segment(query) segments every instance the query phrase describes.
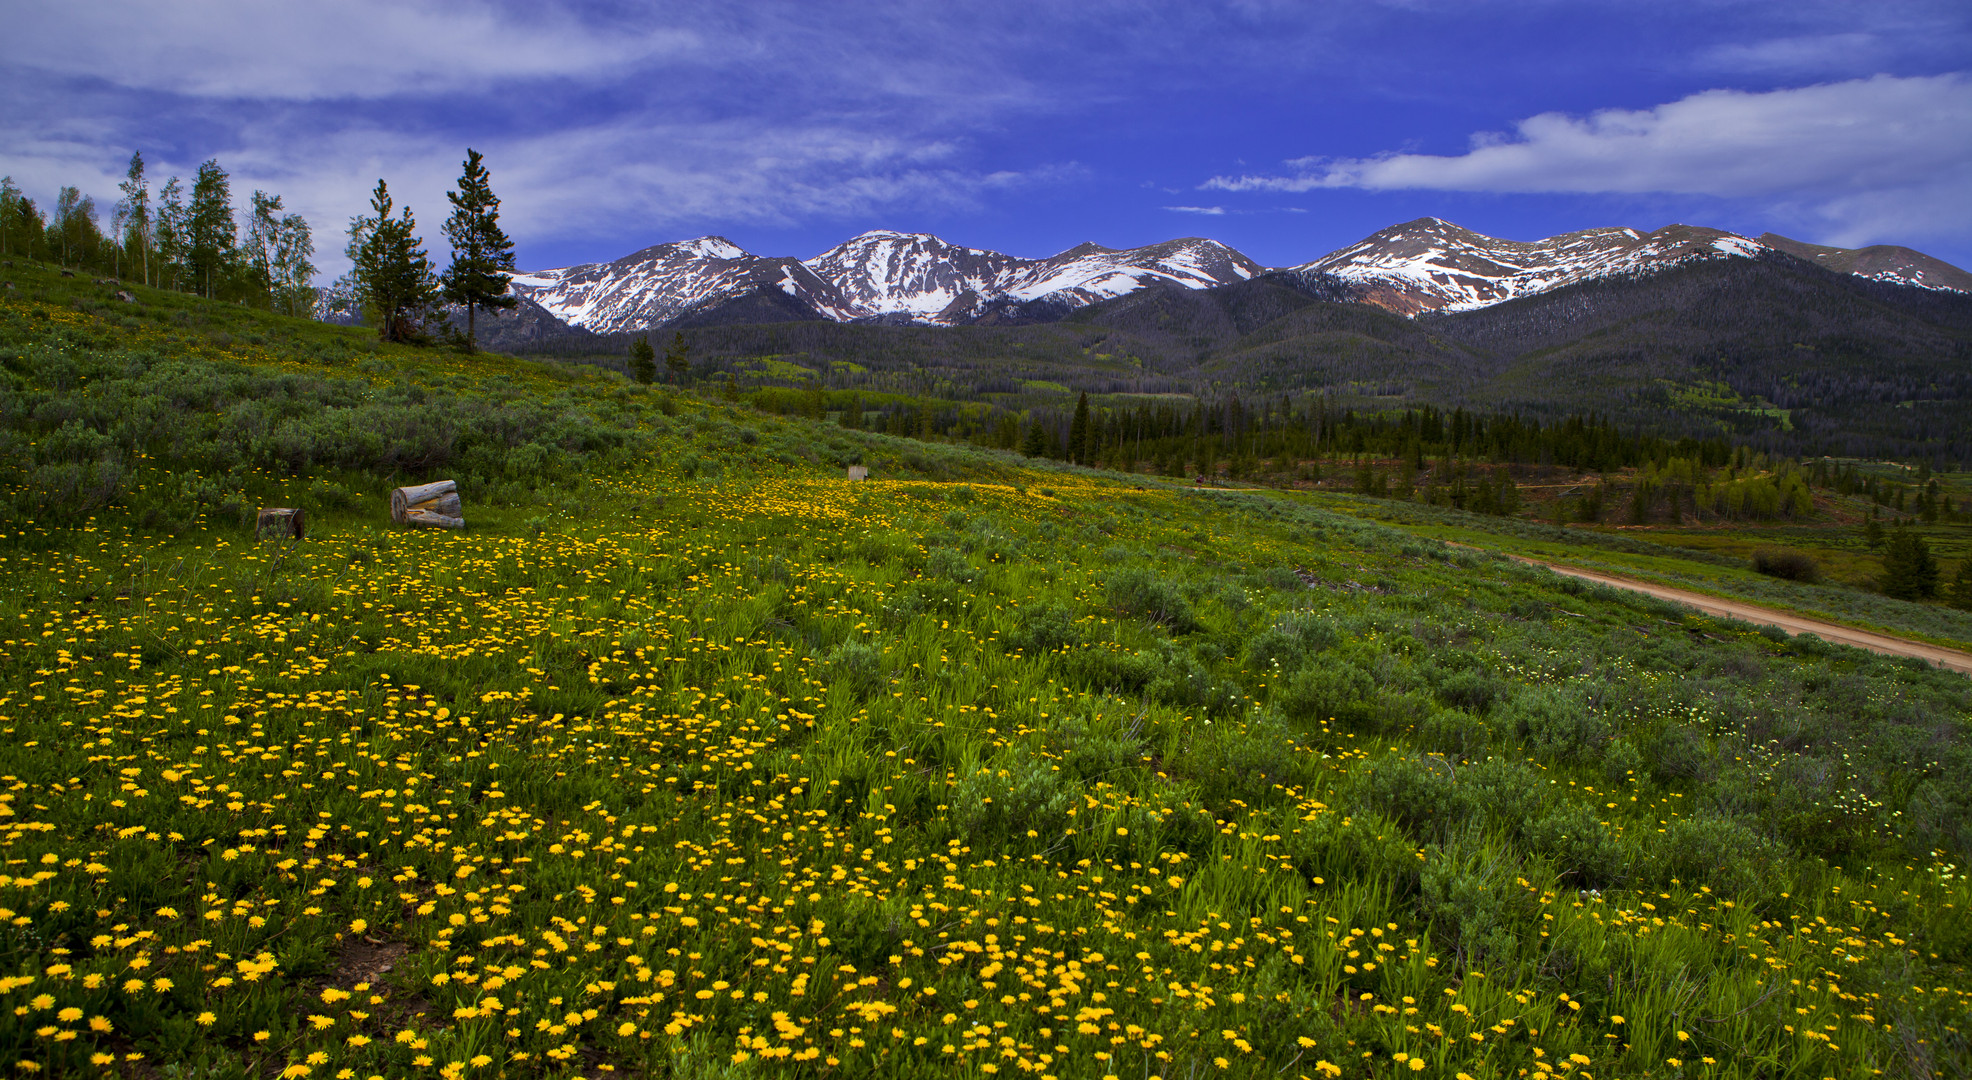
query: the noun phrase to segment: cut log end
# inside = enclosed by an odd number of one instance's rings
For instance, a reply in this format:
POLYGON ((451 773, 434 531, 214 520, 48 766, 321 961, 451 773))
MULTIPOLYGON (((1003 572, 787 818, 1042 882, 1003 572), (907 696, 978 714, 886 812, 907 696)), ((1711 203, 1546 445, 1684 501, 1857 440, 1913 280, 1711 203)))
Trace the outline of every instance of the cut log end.
POLYGON ((300 540, 305 538, 305 515, 303 510, 298 508, 261 508, 258 513, 256 521, 256 537, 261 540, 300 540))
POLYGON ((445 480, 422 485, 396 488, 391 494, 391 515, 393 522, 399 525, 416 525, 428 527, 463 528, 462 506, 455 481, 445 480), (434 524, 435 521, 456 521, 457 524, 434 524))

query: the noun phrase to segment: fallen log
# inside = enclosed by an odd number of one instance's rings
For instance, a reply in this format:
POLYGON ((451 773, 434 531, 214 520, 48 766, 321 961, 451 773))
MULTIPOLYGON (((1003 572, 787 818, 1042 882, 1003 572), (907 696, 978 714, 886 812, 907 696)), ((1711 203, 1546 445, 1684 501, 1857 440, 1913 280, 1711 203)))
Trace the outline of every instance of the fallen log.
POLYGON ((256 537, 261 540, 300 540, 305 538, 305 512, 298 508, 261 508, 258 512, 256 523, 256 537))
POLYGON ((459 529, 465 528, 461 502, 455 481, 445 480, 422 485, 396 488, 391 495, 391 515, 394 523, 402 526, 459 529))

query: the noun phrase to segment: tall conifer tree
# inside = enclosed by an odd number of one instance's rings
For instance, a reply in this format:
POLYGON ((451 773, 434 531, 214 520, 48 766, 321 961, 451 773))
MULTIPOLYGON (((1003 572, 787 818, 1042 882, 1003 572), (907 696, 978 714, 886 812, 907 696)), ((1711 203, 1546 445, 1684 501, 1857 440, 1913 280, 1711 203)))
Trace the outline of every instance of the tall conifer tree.
POLYGON ((121 231, 115 240, 140 266, 142 283, 151 286, 150 255, 153 228, 150 189, 141 152, 133 152, 124 180, 118 185, 123 197, 119 204, 121 231))
POLYGON ((180 273, 186 263, 188 248, 187 210, 183 201, 183 187, 180 179, 173 175, 160 190, 155 225, 156 247, 160 259, 159 282, 163 281, 167 269, 170 275, 170 287, 176 289, 180 273))
POLYGON ((674 336, 665 353, 664 360, 668 381, 675 385, 684 383, 690 374, 689 347, 681 332, 674 332, 674 336))
POLYGON ((641 335, 631 343, 630 352, 629 373, 635 381, 641 384, 649 384, 654 380, 656 369, 655 352, 646 335, 641 335))
POLYGON ((439 283, 417 235, 414 217, 409 206, 393 217, 394 204, 384 180, 380 179, 371 199, 372 215, 355 218, 351 224, 348 252, 352 263, 351 277, 360 307, 375 320, 380 337, 390 341, 414 341, 419 339, 419 316, 439 299, 439 283))
POLYGON ((468 315, 467 346, 476 349, 476 311, 512 310, 519 302, 508 290, 515 261, 512 243, 498 224, 500 200, 494 194, 480 153, 469 148, 457 190, 447 193, 453 209, 442 229, 453 250, 451 263, 443 275, 443 293, 446 300, 464 306, 468 315))
POLYGON ((236 253, 237 233, 230 196, 230 178, 214 159, 200 164, 191 189, 191 200, 185 217, 187 258, 195 283, 207 298, 215 297, 224 275, 231 265, 236 253))

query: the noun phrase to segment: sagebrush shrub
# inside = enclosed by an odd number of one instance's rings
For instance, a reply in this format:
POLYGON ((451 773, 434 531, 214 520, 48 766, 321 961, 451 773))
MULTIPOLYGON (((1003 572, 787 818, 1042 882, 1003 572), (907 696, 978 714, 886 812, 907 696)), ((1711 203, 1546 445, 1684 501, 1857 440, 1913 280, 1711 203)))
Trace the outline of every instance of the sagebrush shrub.
POLYGON ((1188 601, 1176 584, 1146 569, 1135 567, 1126 567, 1112 573, 1105 584, 1111 603, 1121 612, 1163 625, 1175 633, 1186 633, 1196 628, 1197 624, 1188 601))
POLYGON ((1576 693, 1548 687, 1527 688, 1502 706, 1499 721, 1521 736, 1536 753, 1557 761, 1591 761, 1597 759, 1611 733, 1609 724, 1576 693))

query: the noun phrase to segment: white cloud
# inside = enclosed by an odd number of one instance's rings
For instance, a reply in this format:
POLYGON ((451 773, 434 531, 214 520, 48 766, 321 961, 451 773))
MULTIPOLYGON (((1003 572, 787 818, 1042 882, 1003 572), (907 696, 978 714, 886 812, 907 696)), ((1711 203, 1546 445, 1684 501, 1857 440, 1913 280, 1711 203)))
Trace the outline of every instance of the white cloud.
POLYGON ((1165 206, 1161 208, 1167 211, 1212 216, 1224 215, 1227 211, 1221 206, 1180 206, 1165 206))
POLYGON ((1972 231, 1972 93, 1972 81, 1961 74, 1903 78, 1886 76, 1760 93, 1714 89, 1647 110, 1602 110, 1584 117, 1549 112, 1521 121, 1511 135, 1481 133, 1466 154, 1452 156, 1400 153, 1350 159, 1304 158, 1290 161, 1291 175, 1214 176, 1202 188, 1238 192, 1303 192, 1320 189, 1419 190, 1515 193, 1672 194, 1758 200, 1850 241, 1906 234, 1921 222, 1932 233, 1972 231))
POLYGON ((690 30, 590 27, 545 5, 519 18, 487 3, 432 3, 427 0, 341 0, 337 2, 284 3, 267 0, 181 0, 162 4, 138 0, 107 0, 89 3, 29 5, 9 15, 7 61, 63 75, 105 79, 123 86, 198 96, 284 100, 371 99, 406 93, 484 90, 490 82, 543 77, 604 78, 636 62, 692 54, 700 42, 690 30))

